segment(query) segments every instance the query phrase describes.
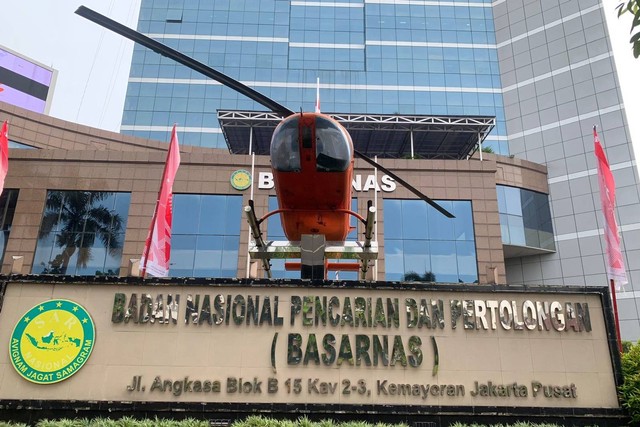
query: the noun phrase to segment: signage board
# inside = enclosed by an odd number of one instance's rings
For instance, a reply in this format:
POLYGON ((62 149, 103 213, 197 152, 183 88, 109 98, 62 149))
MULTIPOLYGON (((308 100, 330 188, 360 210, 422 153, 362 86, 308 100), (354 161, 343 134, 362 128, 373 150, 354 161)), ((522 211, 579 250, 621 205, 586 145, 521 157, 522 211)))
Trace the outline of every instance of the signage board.
POLYGON ((0 101, 39 113, 48 113, 51 101, 56 74, 55 70, 35 62, 6 48, 0 47, 0 101))
MULTIPOLYGON (((0 318, 3 325, 39 324, 34 340, 9 328, 1 329, 0 399, 35 399, 161 402, 233 402, 252 403, 433 406, 617 408, 616 385, 601 293, 547 292, 516 288, 498 291, 484 287, 441 286, 428 288, 268 286, 189 286, 167 283, 161 285, 8 283, 0 318), (42 385, 15 367, 15 349, 19 344, 24 362, 41 363, 33 358, 50 329, 55 336, 75 337, 79 318, 92 318, 96 329, 92 355, 83 359, 84 366, 63 382, 42 385), (83 312, 77 319, 66 311, 44 318, 37 309, 69 299, 83 312)), ((50 360, 61 367, 67 359, 60 352, 60 360, 50 360)))
MULTIPOLYGON (((375 175, 369 175, 365 176, 358 174, 354 174, 352 181, 352 189, 356 192, 381 191, 386 192, 392 192, 396 190, 397 186, 396 182, 389 175, 381 175, 380 182, 377 182, 375 175)), ((263 189, 268 190, 275 187, 275 183, 272 172, 266 172, 262 171, 257 173, 257 183, 258 189, 263 189)))

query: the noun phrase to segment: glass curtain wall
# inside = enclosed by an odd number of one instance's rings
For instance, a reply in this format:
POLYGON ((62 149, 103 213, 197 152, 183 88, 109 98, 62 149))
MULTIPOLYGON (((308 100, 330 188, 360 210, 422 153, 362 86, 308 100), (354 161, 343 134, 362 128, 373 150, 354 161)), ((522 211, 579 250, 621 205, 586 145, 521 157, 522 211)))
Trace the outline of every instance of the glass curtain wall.
POLYGON ((237 277, 238 267, 240 224, 242 216, 242 196, 185 194, 174 194, 173 199, 173 207, 172 242, 169 275, 177 277, 237 277))
POLYGON ((555 245, 549 199, 548 195, 524 189, 498 185, 497 190, 498 207, 500 218, 502 240, 504 244, 540 248, 550 250, 556 250, 555 245))
MULTIPOLYGON (((286 240, 279 215, 273 215, 267 219, 267 240, 283 241, 286 240)), ((289 260, 280 259, 271 259, 272 270, 273 278, 281 278, 300 279, 300 271, 286 271, 285 266, 285 262, 289 260)), ((327 279, 334 280, 358 280, 358 272, 352 271, 339 271, 341 272, 330 271, 327 279)), ((277 199, 275 196, 270 196, 268 203, 270 212, 278 208, 277 199)), ((347 241, 357 241, 357 230, 355 229, 347 235, 347 241)), ((351 210, 357 212, 357 198, 352 198, 351 210)), ((350 222, 351 227, 357 227, 357 220, 352 216, 350 222)), ((353 262, 356 260, 331 260, 332 263, 338 262, 353 262)), ((297 262, 300 260, 290 260, 297 262)))
POLYGON ((0 237, 3 240, 0 242, 1 246, 1 251, 0 265, 3 261, 7 243, 9 238, 19 192, 17 189, 5 189, 0 196, 0 218, 2 226, 0 237))
MULTIPOLYGON (((322 109, 327 112, 380 114, 473 115, 497 116, 497 125, 484 143, 497 153, 508 154, 501 87, 491 1, 413 2, 347 0, 339 2, 294 2, 274 0, 247 0, 196 2, 181 0, 142 0, 138 30, 244 83, 293 110, 313 111, 316 97, 316 79, 320 78, 322 109)), ((260 105, 224 86, 210 83, 206 78, 147 49, 135 45, 121 129, 123 133, 165 141, 174 121, 186 127, 181 137, 182 144, 221 148, 226 146, 216 115, 216 110, 265 110, 260 105)))
POLYGON ((471 201, 436 201, 443 207, 456 216, 452 219, 447 218, 421 200, 384 199, 384 255, 386 280, 395 281, 417 281, 447 283, 476 283, 478 279, 475 242, 471 201))
POLYGON ((84 275, 119 275, 121 260, 130 202, 130 193, 75 191, 48 191, 45 209, 40 228, 32 270, 34 274, 84 275))

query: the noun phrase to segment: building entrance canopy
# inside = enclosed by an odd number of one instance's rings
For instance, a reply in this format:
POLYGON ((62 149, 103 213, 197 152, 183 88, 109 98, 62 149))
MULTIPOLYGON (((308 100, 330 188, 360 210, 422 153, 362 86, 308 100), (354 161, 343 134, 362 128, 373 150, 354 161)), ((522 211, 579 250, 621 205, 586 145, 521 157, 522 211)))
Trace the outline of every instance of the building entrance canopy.
MULTIPOLYGON (((352 137, 355 149, 371 157, 376 156, 383 158, 406 158, 410 157, 432 159, 449 159, 458 160, 466 158, 477 150, 479 145, 495 126, 495 117, 485 116, 417 116, 327 113, 345 127, 352 137)), ((283 118, 279 114, 270 112, 218 110, 218 118, 231 154, 249 154, 251 145, 254 152, 259 155, 268 155, 273 131, 283 118)))

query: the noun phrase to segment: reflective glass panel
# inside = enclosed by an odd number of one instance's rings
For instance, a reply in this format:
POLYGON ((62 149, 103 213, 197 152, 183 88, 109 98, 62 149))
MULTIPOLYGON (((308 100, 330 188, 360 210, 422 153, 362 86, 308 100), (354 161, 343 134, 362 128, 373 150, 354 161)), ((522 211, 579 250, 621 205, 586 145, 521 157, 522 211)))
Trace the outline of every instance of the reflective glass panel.
POLYGON ((270 147, 270 152, 272 167, 277 170, 287 172, 300 170, 300 157, 298 137, 298 119, 295 117, 282 123, 276 128, 272 137, 272 141, 270 147))
POLYGON ((398 280, 449 283, 477 283, 478 277, 471 201, 435 201, 454 214, 456 218, 450 219, 420 200, 402 200, 384 199, 384 250, 385 276, 387 280, 398 280))
POLYGON ((316 117, 316 156, 317 170, 324 172, 340 172, 344 171, 349 167, 352 155, 350 142, 346 132, 335 123, 321 117, 316 117))
MULTIPOLYGON (((273 278, 300 278, 300 271, 287 271, 285 267, 285 262, 299 262, 299 259, 271 259, 273 278)), ((272 215, 267 220, 267 241, 286 241, 282 227, 281 220, 279 215, 272 215)), ((329 271, 327 275, 327 279, 334 280, 358 280, 358 272, 352 271, 329 271)), ((347 236, 347 241, 356 241, 358 237, 357 230, 357 220, 351 215, 350 224, 354 228, 347 236)), ((275 196, 269 196, 268 207, 270 212, 278 208, 277 199, 275 196)), ((357 199, 353 197, 351 205, 351 210, 357 213, 357 199)), ((329 260, 332 262, 354 262, 354 260, 329 260)))
MULTIPOLYGON (((496 125, 491 136, 506 136, 492 9, 479 2, 435 2, 431 1, 399 2, 356 1, 290 2, 274 0, 248 1, 243 0, 207 2, 142 0, 138 28, 141 32, 156 34, 172 47, 209 65, 235 79, 261 83, 260 92, 289 108, 313 111, 315 100, 315 81, 320 76, 321 94, 323 111, 346 113, 385 113, 443 115, 466 114, 496 116, 496 125), (444 91, 436 93, 429 87, 443 87, 444 91)), ((181 143, 206 147, 227 148, 217 119, 204 120, 202 116, 218 109, 255 111, 264 109, 243 95, 214 85, 208 85, 205 78, 142 47, 135 46, 122 131, 129 134, 166 141, 169 132, 131 130, 150 126, 169 127, 174 121, 193 128, 181 137, 181 143), (143 98, 164 98, 163 103, 153 102, 143 98)), ((500 154, 508 154, 506 141, 492 145, 500 154)))
POLYGON ((9 238, 17 201, 19 191, 16 189, 5 189, 0 196, 0 216, 1 223, 0 243, 1 245, 0 264, 4 258, 7 243, 9 238))
POLYGON ((119 275, 121 259, 130 201, 130 193, 70 191, 48 191, 46 205, 41 224, 32 270, 34 274, 87 275, 119 275))
POLYGON ((555 250, 553 231, 548 195, 524 189, 504 186, 497 186, 498 205, 502 235, 502 242, 506 244, 539 248, 550 250, 555 250))
POLYGON ((240 224, 242 216, 242 196, 218 195, 175 194, 173 201, 174 208, 173 221, 172 243, 169 275, 177 277, 237 277, 239 246, 240 224))

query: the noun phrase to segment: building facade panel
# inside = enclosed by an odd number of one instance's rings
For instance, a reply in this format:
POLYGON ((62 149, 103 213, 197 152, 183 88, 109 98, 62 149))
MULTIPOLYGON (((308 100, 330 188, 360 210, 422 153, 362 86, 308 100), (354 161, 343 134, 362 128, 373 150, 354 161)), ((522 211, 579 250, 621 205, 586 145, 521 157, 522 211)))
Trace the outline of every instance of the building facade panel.
MULTIPOLYGON (((541 263, 553 260, 560 262, 565 283, 596 284, 591 280, 607 280, 594 266, 603 267, 605 248, 595 161, 591 126, 597 125, 615 177, 618 190, 618 216, 623 244, 632 238, 624 227, 635 228, 638 222, 638 172, 634 162, 620 94, 615 75, 615 67, 606 31, 602 2, 533 2, 542 10, 543 24, 535 15, 523 14, 516 1, 494 4, 494 17, 505 25, 496 35, 500 64, 508 66, 501 68, 505 103, 521 103, 518 107, 505 109, 510 152, 518 157, 546 164, 549 168, 551 208, 554 216, 554 228, 558 245, 557 253, 536 258, 541 263), (532 87, 536 93, 527 95, 542 98, 546 108, 528 115, 528 100, 509 92, 521 93, 524 87, 532 87), (529 145, 520 142, 522 136, 540 133, 544 151, 544 157, 529 145), (530 76, 526 52, 530 48, 533 63, 549 61, 551 67, 548 71, 542 66, 534 67, 530 76), (525 40, 537 45, 533 48, 520 42, 525 40), (560 131, 560 140, 550 136, 560 131)), ((627 249, 624 253, 630 282, 619 298, 634 302, 623 304, 622 311, 629 310, 622 325, 623 335, 636 333, 638 315, 635 292, 638 285, 633 279, 636 275, 632 251, 627 249)), ((525 279, 521 271, 526 261, 509 260, 507 267, 507 280, 520 283, 525 279)), ((549 278, 542 274, 528 277, 535 282, 548 283, 549 278)))
MULTIPOLYGON (((2 117, 20 125, 11 128, 12 136, 20 142, 38 148, 34 150, 11 149, 11 169, 5 187, 18 189, 16 209, 3 263, 3 271, 11 271, 15 257, 21 257, 22 272, 43 273, 34 261, 48 194, 53 191, 78 192, 114 192, 130 194, 126 231, 122 245, 119 275, 125 275, 131 270, 130 260, 139 260, 155 204, 166 153, 166 144, 92 129, 39 115, 32 115, 26 111, 2 104, 2 117), (63 131, 61 141, 41 137, 50 133, 46 126, 63 131)), ((488 283, 505 283, 504 259, 496 194, 497 176, 501 184, 523 187, 542 192, 547 191, 546 168, 526 161, 487 154, 484 162, 474 158, 462 161, 383 159, 381 163, 406 177, 415 185, 436 200, 459 200, 467 204, 472 227, 462 234, 474 233, 470 244, 454 243, 460 256, 449 259, 460 269, 477 272, 470 276, 466 273, 460 279, 488 283)), ((248 168, 251 163, 250 156, 231 155, 218 150, 182 145, 182 162, 174 186, 176 197, 176 236, 181 234, 180 224, 190 224, 187 219, 181 217, 180 199, 184 197, 240 197, 242 207, 248 203, 249 191, 240 192, 231 188, 230 177, 235 170, 248 168)), ((227 260, 224 275, 243 277, 247 275, 247 245, 249 233, 247 224, 237 208, 235 221, 239 221, 239 232, 232 233, 238 246, 231 272, 227 260)), ((409 200, 413 198, 407 190, 399 186, 392 192, 379 192, 378 228, 381 258, 377 267, 377 278, 385 278, 385 212, 383 200, 409 200)), ((254 188, 254 198, 257 210, 266 213, 274 189, 254 188)), ((360 208, 374 198, 373 190, 364 188, 353 193, 360 208)), ((255 175, 269 171, 268 158, 257 157, 255 175)), ((354 173, 366 177, 373 174, 373 170, 358 161, 354 173)), ((204 226, 217 215, 213 210, 201 208, 201 214, 211 218, 197 222, 204 226)), ((204 252, 216 253, 215 247, 204 243, 204 252)), ((188 259, 201 257, 197 249, 188 259)), ((434 231, 436 240, 440 239, 440 227, 434 231)), ((176 253, 178 259, 181 249, 178 241, 176 253)), ((192 269, 192 275, 200 275, 192 269)))

